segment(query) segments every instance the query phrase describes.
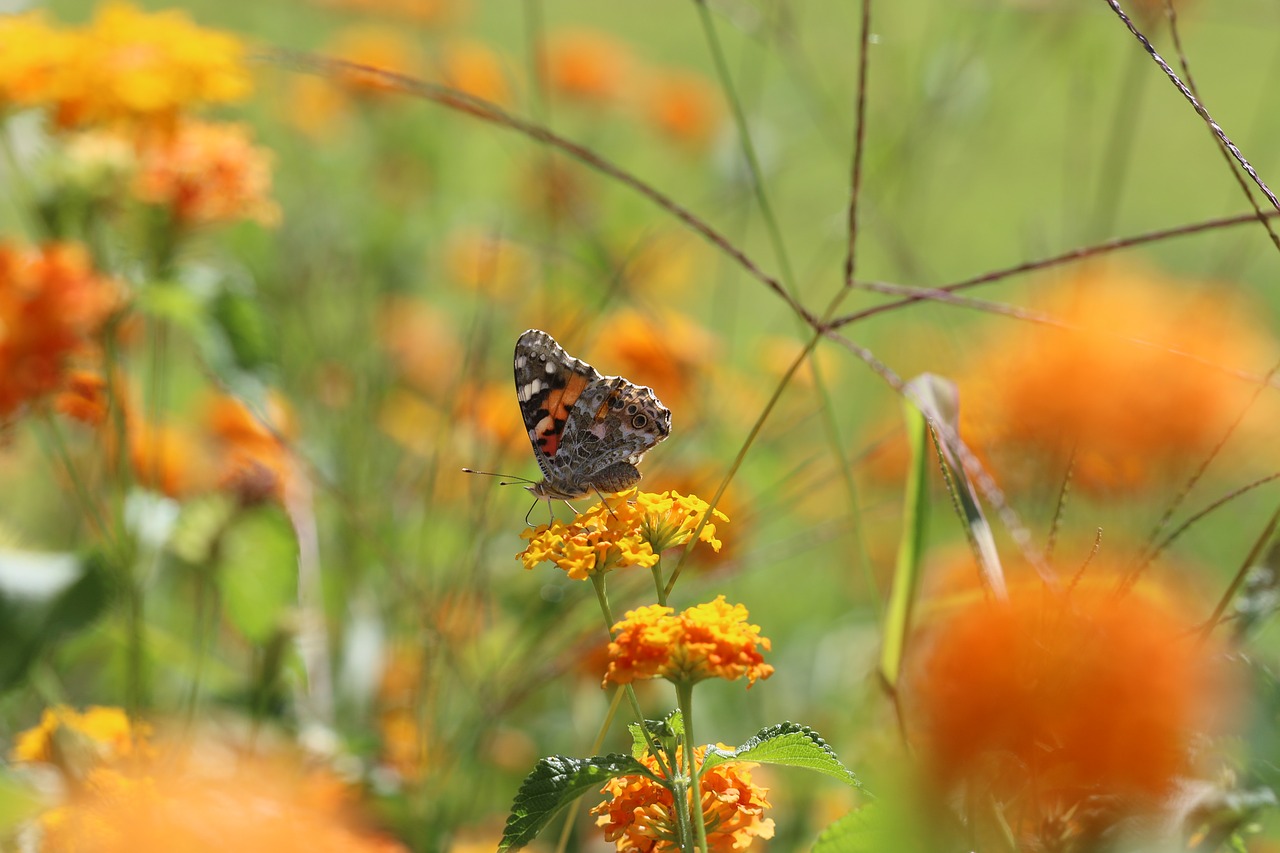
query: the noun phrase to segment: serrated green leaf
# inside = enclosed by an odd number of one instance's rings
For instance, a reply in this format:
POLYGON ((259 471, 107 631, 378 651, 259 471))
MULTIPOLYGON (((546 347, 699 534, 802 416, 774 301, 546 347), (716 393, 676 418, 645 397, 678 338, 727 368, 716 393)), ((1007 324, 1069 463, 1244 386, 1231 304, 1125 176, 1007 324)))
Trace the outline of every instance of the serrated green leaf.
POLYGON ((499 852, 520 849, 532 841, 560 810, 591 789, 597 788, 612 778, 629 775, 651 775, 645 767, 628 755, 616 753, 584 759, 554 756, 541 759, 522 783, 514 799, 499 847, 499 852))
POLYGON ((861 784, 853 773, 846 768, 818 733, 806 726, 791 722, 785 722, 762 730, 735 750, 724 750, 714 746, 709 747, 703 766, 703 771, 726 762, 737 760, 810 769, 839 780, 857 789, 861 784))
MULTIPOLYGON (((653 739, 666 748, 668 752, 674 749, 674 741, 684 734, 683 718, 678 709, 673 711, 661 720, 645 720, 644 725, 653 739)), ((627 728, 632 738, 632 756, 638 760, 648 753, 648 742, 645 737, 644 732, 639 723, 630 723, 627 728)))
POLYGON ((229 619, 251 642, 265 643, 276 633, 283 615, 295 606, 297 593, 297 548, 292 529, 284 515, 278 509, 265 507, 241 515, 224 533, 216 574, 229 619))

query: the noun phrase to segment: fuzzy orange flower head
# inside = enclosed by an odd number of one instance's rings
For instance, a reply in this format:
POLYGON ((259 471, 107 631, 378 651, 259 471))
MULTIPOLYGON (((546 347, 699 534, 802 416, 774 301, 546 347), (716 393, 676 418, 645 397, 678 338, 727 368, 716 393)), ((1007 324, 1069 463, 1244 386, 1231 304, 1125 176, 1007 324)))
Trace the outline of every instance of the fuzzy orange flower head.
POLYGON ((716 509, 707 519, 708 504, 695 496, 683 496, 671 491, 656 494, 634 491, 621 493, 608 503, 600 503, 579 514, 569 524, 558 520, 520 534, 530 544, 517 556, 528 570, 543 562, 551 562, 577 581, 613 569, 634 566, 651 568, 657 564, 663 550, 687 544, 697 531, 698 540, 718 551, 722 544, 716 537, 715 519, 727 523, 728 517, 716 509))
POLYGON ((1222 648, 1193 631, 1194 620, 1169 589, 1145 584, 1118 594, 1114 577, 1084 581, 1059 595, 1043 589, 1037 581, 1013 585, 1007 602, 990 601, 979 594, 958 597, 912 642, 902 683, 903 706, 908 727, 934 789, 942 795, 964 791, 981 801, 1002 803, 1004 822, 1020 835, 1034 835, 1068 814, 1083 820, 1085 803, 1111 802, 1135 815, 1149 813, 1194 769, 1193 746, 1231 718, 1238 694, 1222 648))
MULTIPOLYGON (((1275 341, 1217 289, 1199 292, 1153 275, 1090 269, 1047 295, 1048 313, 1070 326, 1065 329, 1025 324, 1008 328, 1006 335, 990 336, 961 382, 962 435, 1004 474, 1017 466, 1033 477, 1046 469, 1058 473, 1073 459, 1073 483, 1096 494, 1121 493, 1157 484, 1205 460, 1249 404, 1256 385, 1231 371, 1262 372, 1275 361, 1275 341)), ((1270 432, 1248 420, 1235 435, 1235 447, 1255 437, 1267 448, 1270 432)), ((1255 421, 1264 420, 1260 406, 1254 406, 1255 421)))
POLYGON ((723 120, 723 95, 705 77, 686 71, 672 71, 658 74, 648 88, 643 106, 645 118, 662 135, 695 151, 706 150, 723 120))
POLYGON ((611 102, 620 97, 630 83, 632 62, 631 54, 626 45, 604 32, 584 29, 555 32, 548 40, 540 60, 540 71, 546 84, 554 91, 580 102, 597 104, 611 102))
POLYGON ((93 337, 119 303, 120 292, 116 284, 93 271, 87 251, 77 244, 52 244, 30 249, 0 243, 0 422, 28 402, 60 389, 74 358, 92 351, 93 337))
MULTIPOLYGON (((338 35, 326 52, 350 63, 383 71, 415 77, 421 76, 421 58, 413 43, 398 29, 381 26, 358 26, 348 28, 338 35)), ((381 75, 359 70, 344 70, 340 79, 345 89, 353 96, 368 98, 396 91, 396 84, 381 75)))
MULTIPOLYGON (((73 32, 71 48, 39 99, 51 107, 56 124, 61 128, 122 122, 171 126, 180 112, 205 104, 222 104, 244 99, 252 88, 241 42, 231 35, 197 26, 181 11, 144 12, 124 3, 107 3, 87 27, 73 32)), ((55 39, 53 49, 62 49, 55 39)))
POLYGON ((716 336, 679 312, 669 311, 651 317, 633 310, 622 310, 610 317, 599 331, 598 362, 620 365, 622 373, 636 383, 651 386, 661 398, 681 407, 697 402, 698 379, 705 375, 719 347, 716 336))
POLYGON ((198 742, 164 744, 157 759, 124 769, 101 767, 94 769, 65 803, 41 817, 41 853, 68 853, 91 850, 101 853, 219 853, 226 850, 261 853, 297 850, 326 853, 404 853, 403 845, 368 831, 354 811, 350 790, 333 774, 286 755, 268 755, 233 744, 198 742))
POLYGON ((249 129, 243 125, 183 121, 166 134, 148 134, 140 143, 137 169, 133 186, 134 194, 144 202, 166 208, 177 225, 188 227, 208 225, 247 219, 269 226, 278 223, 280 210, 271 197, 271 152, 252 144, 249 129))
POLYGON ((282 500, 298 475, 296 465, 287 442, 293 437, 292 416, 283 398, 276 394, 270 394, 266 398, 260 413, 253 412, 243 401, 231 396, 218 396, 208 408, 207 426, 219 450, 219 471, 217 483, 219 488, 234 495, 245 505, 253 505, 270 499, 282 500))
POLYGON ((651 605, 631 611, 612 628, 613 640, 609 646, 609 667, 603 683, 627 684, 639 679, 664 678, 675 683, 693 683, 710 678, 736 680, 744 676, 748 678, 748 689, 758 679, 767 679, 775 669, 764 661, 760 650, 769 651, 772 643, 759 635, 760 627, 747 622, 748 610, 742 605, 729 605, 722 594, 711 602, 697 605, 677 614, 670 607, 651 605))
MULTIPOLYGON (((625 776, 610 780, 601 791, 611 798, 591 810, 608 841, 615 842, 618 852, 677 853, 681 849, 674 797, 669 789, 644 776, 625 776)), ((751 773, 756 763, 731 761, 709 768, 700 779, 701 805, 706 831, 708 848, 711 853, 729 853, 748 849, 756 838, 773 838, 774 822, 762 814, 771 806, 766 797, 768 790, 753 783, 751 773)), ((662 776, 658 761, 646 753, 640 760, 657 775, 662 776)), ((694 749, 695 762, 703 761, 707 747, 694 749)))

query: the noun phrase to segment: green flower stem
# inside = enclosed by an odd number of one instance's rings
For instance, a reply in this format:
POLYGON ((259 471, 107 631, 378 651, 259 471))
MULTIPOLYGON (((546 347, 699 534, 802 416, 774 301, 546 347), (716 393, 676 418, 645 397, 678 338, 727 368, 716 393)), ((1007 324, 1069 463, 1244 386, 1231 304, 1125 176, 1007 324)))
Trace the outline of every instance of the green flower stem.
POLYGON ((42 405, 39 409, 39 418, 44 430, 37 430, 37 438, 46 454, 56 459, 71 482, 76 495, 97 531, 109 545, 114 544, 112 530, 106 523, 98 506, 89 492, 83 479, 76 469, 57 423, 47 408, 42 405))
POLYGON ((666 606, 667 600, 667 594, 662 580, 661 567, 661 556, 650 570, 655 584, 658 605, 666 606))
POLYGON ((678 805, 682 803, 688 804, 689 780, 682 776, 670 777, 673 799, 673 809, 677 824, 678 840, 681 850, 685 853, 696 853, 696 849, 691 831, 688 810, 678 805))
MULTIPOLYGON (((678 706, 682 717, 685 735, 684 742, 685 769, 691 781, 692 789, 692 807, 693 825, 696 830, 698 846, 704 853, 708 850, 705 823, 701 800, 700 779, 700 769, 696 765, 695 747, 697 743, 694 733, 692 710, 692 698, 693 682, 685 680, 675 682, 678 706)), ((688 799, 678 799, 677 803, 687 803, 688 799)))
MULTIPOLYGON (((644 736, 649 753, 655 758, 662 774, 669 779, 673 778, 672 768, 668 767, 663 755, 645 724, 645 718, 632 686, 629 682, 624 686, 627 697, 644 736)), ((604 617, 607 633, 612 640, 614 620, 607 598, 605 573, 597 572, 589 575, 604 617)))

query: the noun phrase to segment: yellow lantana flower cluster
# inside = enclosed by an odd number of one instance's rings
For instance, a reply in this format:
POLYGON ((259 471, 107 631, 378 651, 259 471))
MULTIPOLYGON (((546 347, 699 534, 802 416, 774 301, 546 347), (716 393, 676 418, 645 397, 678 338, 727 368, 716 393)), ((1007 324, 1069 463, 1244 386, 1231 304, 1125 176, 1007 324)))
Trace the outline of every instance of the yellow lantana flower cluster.
POLYGON ((770 639, 759 636, 760 626, 747 623, 748 611, 742 604, 729 605, 722 594, 711 602, 697 605, 677 614, 670 606, 650 605, 633 610, 611 628, 614 638, 609 645, 609 665, 604 681, 625 684, 641 679, 660 677, 675 682, 691 683, 714 677, 733 680, 746 676, 750 686, 758 679, 768 678, 775 668, 764 662, 760 650, 771 650, 770 639))
MULTIPOLYGON (((683 496, 670 490, 659 494, 633 491, 621 493, 614 502, 596 504, 567 523, 557 520, 521 534, 530 544, 517 556, 528 570, 543 562, 551 562, 568 573, 570 578, 580 580, 605 571, 632 566, 653 567, 665 549, 687 544, 702 524, 698 539, 719 552, 722 543, 716 536, 715 521, 702 522, 709 508, 706 502, 695 496, 683 496)), ((711 518, 727 523, 728 517, 715 509, 711 518)))
POLYGON ((63 750, 60 745, 64 737, 74 738, 92 746, 101 760, 114 760, 132 757, 145 750, 150 731, 149 725, 132 723, 122 709, 114 707, 91 706, 81 713, 65 705, 45 709, 38 725, 19 734, 16 738, 10 757, 15 762, 60 764, 63 750))
MULTIPOLYGON (((591 813, 597 816, 597 825, 603 828, 607 840, 615 843, 618 851, 649 851, 653 853, 675 853, 681 849, 672 792, 656 782, 644 776, 625 776, 609 780, 601 791, 611 798, 593 808, 591 813)), ((768 790, 752 783, 751 771, 756 765, 750 762, 728 762, 708 769, 700 778, 701 806, 706 829, 708 850, 715 853, 746 850, 755 838, 770 839, 774 833, 774 821, 762 815, 770 805, 766 798, 768 790)), ((646 753, 640 760, 657 775, 662 775, 656 759, 646 753)), ((705 756, 706 746, 694 749, 695 761, 700 763, 705 756)))
POLYGON ((241 42, 232 35, 199 27, 180 11, 144 12, 124 3, 109 3, 85 27, 62 29, 48 24, 38 11, 0 18, 0 108, 46 107, 57 128, 124 122, 171 123, 180 112, 200 104, 224 104, 245 98, 252 88, 241 42))

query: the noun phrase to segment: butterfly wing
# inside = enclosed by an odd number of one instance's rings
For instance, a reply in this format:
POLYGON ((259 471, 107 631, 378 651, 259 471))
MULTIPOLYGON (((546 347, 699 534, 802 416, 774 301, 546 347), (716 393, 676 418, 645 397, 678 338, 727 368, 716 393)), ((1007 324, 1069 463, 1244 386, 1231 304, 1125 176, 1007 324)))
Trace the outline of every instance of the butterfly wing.
POLYGON ((632 383, 620 377, 603 377, 586 389, 571 412, 560 443, 560 452, 585 485, 597 485, 592 476, 623 462, 635 467, 646 452, 670 434, 671 414, 650 388, 632 383))
POLYGON ((571 415, 584 392, 603 377, 589 364, 570 356, 549 334, 531 328, 517 339, 514 356, 514 375, 518 402, 535 457, 545 478, 554 483, 564 482, 569 468, 561 454, 564 448, 563 437, 571 415))

